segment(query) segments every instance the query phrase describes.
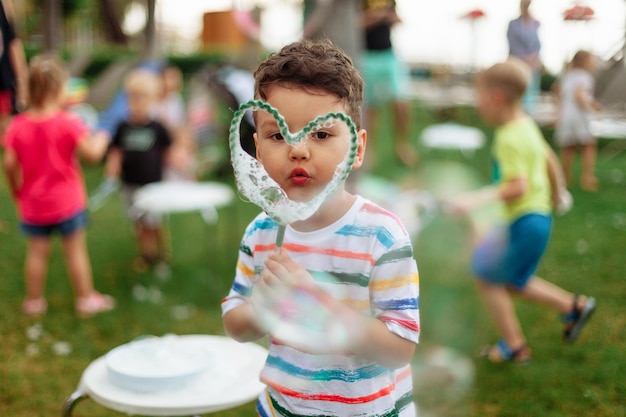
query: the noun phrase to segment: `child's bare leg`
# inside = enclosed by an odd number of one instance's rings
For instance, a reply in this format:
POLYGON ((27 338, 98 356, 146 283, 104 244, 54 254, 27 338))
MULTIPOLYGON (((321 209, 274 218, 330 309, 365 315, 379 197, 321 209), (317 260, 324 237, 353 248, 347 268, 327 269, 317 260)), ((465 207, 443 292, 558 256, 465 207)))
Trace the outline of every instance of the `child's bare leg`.
POLYGON ((522 347, 527 343, 520 325, 511 296, 507 288, 502 285, 494 285, 478 279, 478 290, 484 305, 487 311, 494 321, 498 331, 511 349, 516 350, 522 347))
POLYGON ((145 257, 150 261, 154 261, 158 258, 160 246, 159 229, 154 227, 144 224, 140 227, 139 242, 139 246, 140 254, 145 257))
POLYGON ((405 165, 412 166, 417 163, 418 157, 416 152, 410 142, 411 114, 411 107, 409 101, 396 101, 393 105, 395 118, 396 134, 396 142, 395 147, 398 157, 402 160, 405 165))
POLYGON ((595 143, 591 144, 587 144, 583 145, 582 150, 582 155, 581 184, 582 188, 588 191, 597 191, 598 181, 595 175, 595 165, 597 154, 597 148, 595 143))
POLYGON ((571 185, 572 177, 573 165, 576 152, 576 146, 566 146, 560 149, 560 157, 564 175, 567 185, 571 185))
MULTIPOLYGON (((563 314, 569 313, 572 309, 572 305, 575 295, 539 277, 535 276, 529 280, 527 284, 522 290, 518 291, 519 295, 527 300, 547 306, 563 314)), ((579 303, 584 306, 585 298, 581 296, 579 303)))
POLYGON ((48 264, 52 246, 51 237, 30 237, 27 243, 27 247, 25 263, 25 278, 26 300, 36 300, 43 297, 48 267, 48 264))
POLYGON ((72 283, 76 297, 81 298, 86 298, 93 294, 93 277, 86 241, 86 229, 79 229, 73 233, 63 237, 62 244, 68 273, 72 283))

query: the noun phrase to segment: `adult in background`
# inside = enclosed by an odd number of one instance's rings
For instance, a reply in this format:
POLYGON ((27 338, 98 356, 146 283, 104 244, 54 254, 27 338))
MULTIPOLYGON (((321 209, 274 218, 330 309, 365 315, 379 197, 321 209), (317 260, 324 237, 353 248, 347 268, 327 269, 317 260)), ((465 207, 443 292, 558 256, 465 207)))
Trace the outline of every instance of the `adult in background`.
POLYGON ((28 100, 27 81, 28 70, 22 42, 17 36, 13 24, 14 12, 11 0, 0 0, 0 114, 0 145, 3 144, 5 132, 11 117, 19 111, 24 109, 28 100))
POLYGON ((370 141, 379 134, 377 130, 380 114, 385 106, 392 104, 395 132, 394 145, 397 156, 405 165, 412 166, 417 163, 417 153, 411 145, 409 139, 411 117, 410 112, 410 104, 406 95, 409 90, 409 74, 404 64, 396 55, 393 49, 391 34, 392 26, 402 22, 396 11, 396 2, 392 0, 362 0, 362 24, 364 29, 365 49, 362 59, 362 73, 365 80, 365 102, 368 130, 371 134, 370 141))
POLYGON ((543 66, 539 56, 541 45, 538 32, 540 24, 530 13, 531 0, 520 0, 520 16, 515 19, 510 21, 507 30, 507 37, 510 55, 521 59, 528 64, 531 70, 531 78, 527 89, 523 99, 523 104, 526 111, 532 113, 533 107, 537 100, 540 90, 541 74, 543 66))

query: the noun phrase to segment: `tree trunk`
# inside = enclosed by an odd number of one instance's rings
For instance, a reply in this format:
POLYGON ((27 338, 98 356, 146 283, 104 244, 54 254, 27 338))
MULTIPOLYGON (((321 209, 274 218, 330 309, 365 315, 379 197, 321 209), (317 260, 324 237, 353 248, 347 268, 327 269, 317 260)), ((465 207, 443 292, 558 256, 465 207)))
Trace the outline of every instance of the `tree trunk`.
POLYGON ((121 27, 121 22, 122 20, 120 11, 117 9, 115 0, 99 0, 99 4, 100 8, 103 27, 103 31, 107 40, 115 44, 126 46, 128 45, 128 39, 121 27))
MULTIPOLYGON (((353 60, 358 61, 362 52, 362 34, 360 20, 360 0, 305 0, 309 9, 320 8, 324 9, 329 7, 330 11, 319 28, 311 33, 306 33, 307 37, 314 39, 319 38, 328 38, 336 45, 345 51, 353 60)), ((311 13, 315 13, 314 9, 311 13)))
POLYGON ((61 0, 45 0, 43 4, 45 20, 44 39, 44 48, 47 53, 56 53, 62 41, 62 34, 63 30, 61 14, 62 14, 61 4, 61 0))
POLYGON ((147 17, 145 31, 145 36, 146 46, 145 50, 149 58, 153 59, 156 58, 158 53, 157 48, 156 29, 155 14, 156 4, 156 0, 147 0, 147 17))

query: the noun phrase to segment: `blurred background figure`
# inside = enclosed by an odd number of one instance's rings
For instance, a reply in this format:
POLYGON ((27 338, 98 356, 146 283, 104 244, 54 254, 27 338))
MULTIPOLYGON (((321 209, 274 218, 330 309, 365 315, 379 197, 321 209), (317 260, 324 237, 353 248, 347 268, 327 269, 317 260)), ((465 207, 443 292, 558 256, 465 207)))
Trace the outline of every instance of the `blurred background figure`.
POLYGON ((162 94, 155 104, 156 117, 170 131, 173 141, 163 175, 165 180, 196 180, 196 164, 195 160, 196 142, 187 124, 187 112, 182 93, 183 87, 183 76, 179 68, 170 64, 166 64, 161 71, 162 87, 162 94))
MULTIPOLYGON (((11 0, 0 0, 0 7, 0 126, 0 147, 3 146, 6 129, 12 115, 25 108, 28 96, 26 79, 27 77, 27 65, 21 40, 16 35, 13 25, 13 10, 11 0)), ((0 220, 0 231, 7 231, 7 227, 4 221, 0 220)))
POLYGON ((603 106, 594 98, 596 63, 596 56, 585 50, 580 50, 573 57, 570 64, 554 87, 556 91, 556 99, 559 107, 558 118, 554 134, 556 143, 560 150, 560 156, 567 184, 571 185, 574 160, 578 149, 581 149, 581 187, 588 191, 596 191, 598 186, 598 180, 595 175, 595 166, 597 150, 597 139, 592 132, 590 126, 592 114, 601 110, 603 106))
POLYGON ((123 195, 129 218, 133 221, 137 244, 138 255, 133 265, 134 269, 140 272, 154 266, 164 267, 169 257, 162 227, 162 220, 159 215, 147 213, 136 213, 133 207, 136 192, 143 186, 150 183, 162 181, 164 168, 173 139, 166 127, 153 117, 153 110, 161 92, 161 82, 157 74, 149 70, 139 68, 130 72, 126 77, 124 86, 128 101, 128 114, 127 119, 119 123, 112 140, 105 169, 105 181, 121 182, 123 195))
POLYGON ((387 105, 392 105, 395 134, 393 138, 396 155, 405 165, 413 166, 417 163, 418 155, 409 142, 409 136, 411 125, 411 108, 406 93, 410 91, 408 70, 397 56, 392 46, 391 31, 393 26, 402 22, 396 11, 395 0, 363 0, 362 7, 362 24, 364 29, 365 49, 362 58, 361 72, 365 80, 365 89, 366 125, 369 135, 368 137, 371 151, 367 157, 371 160, 367 163, 372 166, 376 159, 376 147, 375 143, 378 139, 378 129, 380 116, 387 105))
POLYGON ((520 0, 520 16, 509 22, 507 33, 507 37, 510 55, 521 59, 527 63, 531 70, 531 79, 523 99, 524 107, 527 113, 532 113, 533 107, 537 102, 540 91, 542 70, 543 66, 539 55, 541 48, 541 44, 538 32, 540 24, 530 13, 529 9, 531 4, 531 0, 520 0))
POLYGON ((67 111, 76 115, 92 130, 97 129, 99 117, 97 109, 86 100, 88 100, 89 88, 88 82, 84 78, 74 77, 70 77, 67 83, 66 91, 63 106, 67 111))
POLYGON ((83 175, 77 155, 91 162, 99 162, 106 151, 108 143, 106 134, 102 133, 90 138, 88 128, 78 117, 62 110, 67 80, 67 74, 62 63, 56 57, 44 55, 32 58, 28 83, 31 94, 30 106, 28 110, 11 121, 6 133, 4 167, 11 192, 17 203, 21 229, 27 237, 27 245, 24 272, 26 284, 26 296, 22 305, 23 312, 28 315, 39 315, 46 312, 47 304, 44 293, 48 264, 52 248, 52 234, 58 232, 62 237, 62 245, 68 271, 75 293, 75 308, 78 315, 84 316, 110 310, 114 307, 114 300, 109 296, 101 294, 93 288, 92 271, 87 248, 86 236, 87 218, 86 209, 87 201, 83 175))
POLYGON ((12 115, 25 108, 28 100, 27 79, 28 70, 22 42, 16 35, 13 23, 13 6, 11 0, 0 0, 0 58, 0 145, 2 144, 7 126, 12 115))

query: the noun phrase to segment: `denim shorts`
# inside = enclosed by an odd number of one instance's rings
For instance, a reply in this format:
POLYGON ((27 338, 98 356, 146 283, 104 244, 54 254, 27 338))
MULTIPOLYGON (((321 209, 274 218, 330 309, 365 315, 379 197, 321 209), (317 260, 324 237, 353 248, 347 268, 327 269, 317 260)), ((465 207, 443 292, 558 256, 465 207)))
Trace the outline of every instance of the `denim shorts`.
POLYGON ((489 283, 506 285, 521 290, 535 273, 549 241, 552 224, 552 216, 537 214, 527 214, 517 219, 507 227, 495 229, 484 238, 474 251, 471 267, 473 273, 477 278, 489 283))
POLYGON ((63 236, 67 236, 72 234, 78 230, 85 228, 88 223, 88 217, 86 211, 83 210, 69 218, 56 224, 44 225, 36 225, 20 222, 21 231, 26 235, 30 237, 38 237, 51 236, 56 230, 63 236))

